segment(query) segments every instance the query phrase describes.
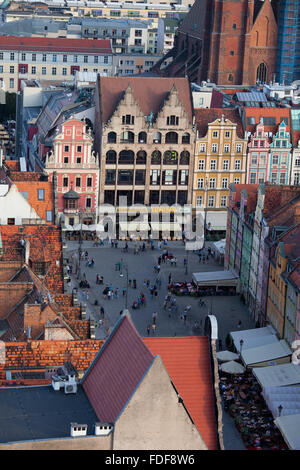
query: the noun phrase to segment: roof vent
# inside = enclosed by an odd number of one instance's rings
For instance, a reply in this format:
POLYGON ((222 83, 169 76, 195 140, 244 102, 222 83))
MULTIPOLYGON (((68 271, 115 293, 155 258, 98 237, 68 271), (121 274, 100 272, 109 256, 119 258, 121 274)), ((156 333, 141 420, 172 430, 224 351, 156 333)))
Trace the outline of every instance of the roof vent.
POLYGON ((113 430, 113 425, 110 423, 95 423, 95 435, 98 436, 102 436, 110 434, 113 430))

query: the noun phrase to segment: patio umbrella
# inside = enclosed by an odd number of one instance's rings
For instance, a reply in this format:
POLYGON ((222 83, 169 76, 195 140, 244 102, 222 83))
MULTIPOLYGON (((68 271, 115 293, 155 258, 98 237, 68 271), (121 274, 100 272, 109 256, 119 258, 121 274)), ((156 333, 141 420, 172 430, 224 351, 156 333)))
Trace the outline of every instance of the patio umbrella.
POLYGON ((240 364, 234 361, 229 361, 231 362, 225 362, 225 363, 221 365, 220 369, 224 372, 226 372, 230 374, 240 374, 245 372, 245 368, 240 364))
POLYGON ((239 355, 230 351, 226 350, 222 351, 218 351, 216 355, 218 360, 222 362, 231 361, 235 360, 239 358, 239 355))
POLYGON ((100 232, 104 231, 104 229, 103 225, 97 224, 91 224, 93 225, 89 225, 89 230, 92 231, 100 232))
POLYGON ((89 230, 89 226, 84 224, 75 224, 77 225, 73 225, 75 226, 73 227, 75 231, 81 231, 79 230, 85 231, 89 230))
POLYGON ((75 230, 72 228, 74 227, 68 224, 64 224, 66 225, 62 226, 62 230, 71 231, 75 230))

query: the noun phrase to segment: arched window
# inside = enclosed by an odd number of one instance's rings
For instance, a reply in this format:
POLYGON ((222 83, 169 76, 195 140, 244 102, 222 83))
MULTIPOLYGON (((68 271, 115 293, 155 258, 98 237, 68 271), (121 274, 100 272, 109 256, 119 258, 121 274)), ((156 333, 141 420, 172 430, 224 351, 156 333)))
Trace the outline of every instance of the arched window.
POLYGON ((160 144, 161 142, 161 137, 162 137, 160 132, 156 132, 154 135, 153 139, 153 143, 160 144))
POLYGON ((175 151, 169 150, 164 153, 163 163, 169 165, 177 165, 178 159, 178 153, 175 151))
POLYGON ((120 141, 122 143, 134 143, 134 133, 130 131, 126 131, 122 133, 121 132, 120 141))
POLYGON ((146 132, 140 132, 138 136, 138 142, 141 143, 147 143, 147 136, 146 132))
POLYGON ((180 164, 183 165, 189 165, 190 153, 187 151, 185 150, 181 152, 180 157, 180 164))
POLYGON ((256 81, 260 83, 266 83, 267 77, 267 68, 265 64, 261 62, 257 68, 256 81))
POLYGON ((136 159, 136 164, 146 164, 147 154, 145 151, 141 150, 137 152, 136 159))
POLYGON ((189 144, 190 142, 190 134, 188 133, 184 133, 182 136, 182 144, 189 144))
POLYGON ((119 164, 133 164, 134 162, 134 152, 130 150, 124 150, 119 153, 119 164))
POLYGON ((152 152, 151 159, 151 164, 156 165, 160 165, 161 163, 161 152, 157 150, 156 150, 152 152))
POLYGON ((110 143, 116 143, 117 134, 114 132, 110 132, 109 131, 108 136, 107 142, 110 143))
POLYGON ((165 143, 168 144, 177 144, 178 142, 178 134, 175 132, 168 132, 165 137, 165 143))
POLYGON ((106 163, 111 164, 116 164, 116 159, 117 153, 113 150, 109 150, 106 154, 106 163))

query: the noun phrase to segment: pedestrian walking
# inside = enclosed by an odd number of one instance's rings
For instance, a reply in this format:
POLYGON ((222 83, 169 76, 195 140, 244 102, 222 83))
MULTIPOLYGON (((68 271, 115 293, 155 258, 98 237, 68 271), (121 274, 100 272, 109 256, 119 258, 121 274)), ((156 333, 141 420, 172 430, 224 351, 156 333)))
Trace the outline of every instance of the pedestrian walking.
POLYGON ((152 323, 155 324, 156 324, 157 314, 156 310, 154 313, 153 311, 152 318, 152 323))
POLYGON ((158 292, 155 288, 154 293, 155 300, 157 300, 158 296, 158 292))
POLYGON ((122 290, 123 296, 127 295, 126 294, 126 289, 124 286, 122 290))
POLYGON ((149 337, 150 333, 150 325, 148 325, 147 328, 147 334, 149 337))
POLYGON ((152 325, 152 330, 154 336, 155 334, 156 329, 156 325, 154 322, 152 325))
POLYGON ((135 290, 137 286, 137 282, 136 279, 133 279, 133 287, 135 290))
POLYGON ((169 272, 168 282, 169 286, 171 284, 172 280, 171 272, 170 274, 169 272))
POLYGON ((101 306, 100 309, 100 314, 101 318, 104 318, 105 314, 105 312, 103 306, 101 306))
POLYGON ((240 328, 242 323, 240 319, 237 326, 239 328, 240 328))

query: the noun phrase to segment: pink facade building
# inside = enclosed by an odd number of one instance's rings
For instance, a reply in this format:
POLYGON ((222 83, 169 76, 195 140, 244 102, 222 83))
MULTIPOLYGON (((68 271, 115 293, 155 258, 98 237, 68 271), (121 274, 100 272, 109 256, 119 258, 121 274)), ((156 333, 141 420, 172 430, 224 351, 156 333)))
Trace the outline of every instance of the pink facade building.
POLYGON ((247 184, 256 184, 268 181, 269 148, 268 133, 264 131, 264 127, 263 123, 259 123, 256 127, 256 131, 251 137, 250 142, 248 145, 248 154, 247 177, 247 184))
POLYGON ((65 224, 73 225, 81 222, 88 225, 97 222, 97 217, 99 190, 99 160, 92 149, 93 145, 93 138, 85 123, 71 118, 61 125, 61 130, 57 129, 57 134, 54 139, 53 145, 53 149, 47 154, 45 162, 45 169, 52 179, 55 174, 56 180, 56 222, 58 223, 63 214, 65 224))

